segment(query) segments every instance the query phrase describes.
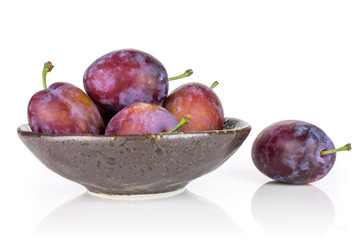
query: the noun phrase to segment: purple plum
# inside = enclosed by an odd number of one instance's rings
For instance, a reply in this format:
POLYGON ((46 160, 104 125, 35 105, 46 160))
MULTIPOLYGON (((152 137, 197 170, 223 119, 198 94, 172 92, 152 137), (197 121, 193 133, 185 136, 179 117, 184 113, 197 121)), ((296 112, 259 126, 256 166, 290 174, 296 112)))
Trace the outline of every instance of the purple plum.
POLYGON ((87 69, 84 74, 83 80, 85 91, 97 105, 106 110, 113 112, 117 112, 127 106, 137 102, 147 102, 161 105, 167 96, 168 90, 168 76, 165 67, 155 58, 149 54, 135 49, 124 49, 108 53, 94 61, 87 69))
POLYGON ((203 84, 194 82, 185 84, 177 88, 168 96, 163 105, 175 118, 178 122, 184 116, 191 118, 191 122, 182 128, 182 132, 196 132, 201 131, 222 130, 224 122, 224 111, 220 100, 212 89, 217 83, 216 81, 210 88, 203 84))
POLYGON ((284 120, 272 124, 266 128, 258 135, 253 144, 252 149, 252 158, 255 165, 262 173, 276 181, 293 184, 304 184, 320 180, 331 170, 335 162, 336 155, 335 151, 350 150, 351 146, 348 144, 341 148, 335 149, 334 145, 330 138, 321 129, 314 125, 303 121, 293 120, 284 120))
POLYGON ((31 130, 34 132, 49 134, 102 134, 104 130, 104 124, 100 114, 96 106, 86 94, 79 88, 69 83, 61 82, 54 83, 47 88, 46 83, 46 75, 53 67, 51 62, 47 62, 44 67, 43 76, 43 82, 44 90, 42 90, 33 95, 29 102, 27 111, 28 115, 28 120, 31 130))
POLYGON ((183 125, 187 123, 187 122, 182 121, 178 124, 176 120, 167 110, 162 107, 155 104, 147 103, 135 103, 124 108, 115 115, 110 121, 107 126, 105 131, 105 135, 122 135, 145 134, 154 134, 166 132, 174 132, 183 125))

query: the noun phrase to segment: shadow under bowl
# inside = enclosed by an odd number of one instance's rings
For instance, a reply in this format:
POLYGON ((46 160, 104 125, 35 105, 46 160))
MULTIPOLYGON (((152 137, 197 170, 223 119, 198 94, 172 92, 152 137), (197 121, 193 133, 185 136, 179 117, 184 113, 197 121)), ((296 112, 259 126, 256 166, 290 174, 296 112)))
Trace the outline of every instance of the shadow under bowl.
POLYGON ((170 192, 182 189, 191 181, 214 170, 224 163, 241 145, 250 133, 251 127, 247 122, 234 118, 226 118, 223 130, 215 131, 187 133, 153 134, 118 136, 90 135, 61 135, 43 134, 32 132, 27 124, 19 126, 17 130, 20 138, 32 153, 48 168, 58 174, 87 188, 90 192, 117 195, 144 195, 170 192))

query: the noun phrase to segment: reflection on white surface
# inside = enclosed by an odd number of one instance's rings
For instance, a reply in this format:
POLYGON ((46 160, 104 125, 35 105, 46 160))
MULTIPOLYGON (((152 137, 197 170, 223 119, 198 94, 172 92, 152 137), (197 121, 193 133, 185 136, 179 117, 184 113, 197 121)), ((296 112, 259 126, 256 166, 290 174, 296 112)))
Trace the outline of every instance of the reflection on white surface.
POLYGON ((238 239, 241 233, 235 222, 220 208, 214 204, 186 190, 185 192, 175 196, 161 199, 140 201, 111 200, 95 197, 87 193, 81 195, 72 200, 61 205, 48 215, 37 227, 34 231, 32 237, 41 237, 45 239, 55 238, 87 238, 110 239, 114 238, 133 239, 143 238, 152 239, 184 239, 215 238, 224 237, 227 239, 238 239))
POLYGON ((254 195, 252 201, 252 214, 258 224, 268 233, 274 236, 288 237, 290 239, 300 237, 321 236, 333 224, 335 213, 334 207, 331 201, 324 192, 312 185, 292 185, 273 182, 269 182, 261 186, 254 195))

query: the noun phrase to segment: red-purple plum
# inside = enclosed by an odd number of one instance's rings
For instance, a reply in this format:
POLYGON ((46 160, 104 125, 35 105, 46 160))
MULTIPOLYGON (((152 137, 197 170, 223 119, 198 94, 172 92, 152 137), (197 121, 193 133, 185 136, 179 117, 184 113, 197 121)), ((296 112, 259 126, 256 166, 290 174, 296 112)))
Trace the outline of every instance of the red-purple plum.
POLYGON ((86 92, 97 105, 106 110, 113 112, 117 112, 129 105, 139 102, 146 102, 161 105, 165 99, 168 93, 168 77, 166 69, 161 62, 148 53, 133 49, 124 49, 113 51, 104 55, 93 62, 86 70, 84 74, 83 81, 84 87, 86 92))
MULTIPOLYGON (((264 129, 256 138, 252 147, 252 158, 255 165, 262 173, 276 181, 293 184, 304 184, 320 180, 329 173, 335 163, 336 153, 328 153, 327 151, 336 150, 333 143, 323 130, 312 124, 303 121, 293 120, 284 120, 272 124, 264 129)), ((345 145, 343 150, 350 150, 350 145, 345 145)))
POLYGON ((28 120, 31 130, 34 132, 50 134, 102 134, 104 130, 104 124, 98 109, 88 96, 79 88, 69 83, 61 82, 55 83, 48 87, 46 87, 46 73, 52 69, 52 65, 48 62, 44 69, 43 76, 44 90, 42 90, 33 95, 29 102, 27 111, 28 115, 28 120))
POLYGON ((135 103, 124 108, 115 115, 110 121, 107 126, 105 131, 105 135, 122 135, 145 134, 155 134, 164 132, 168 132, 174 129, 178 124, 176 120, 167 110, 162 107, 155 104, 147 103, 135 103))
POLYGON ((182 132, 196 132, 201 131, 222 130, 224 122, 224 111, 220 100, 212 89, 203 84, 194 82, 185 84, 177 88, 168 96, 163 105, 175 118, 178 122, 184 116, 191 118, 191 122, 183 127, 182 128, 182 132))

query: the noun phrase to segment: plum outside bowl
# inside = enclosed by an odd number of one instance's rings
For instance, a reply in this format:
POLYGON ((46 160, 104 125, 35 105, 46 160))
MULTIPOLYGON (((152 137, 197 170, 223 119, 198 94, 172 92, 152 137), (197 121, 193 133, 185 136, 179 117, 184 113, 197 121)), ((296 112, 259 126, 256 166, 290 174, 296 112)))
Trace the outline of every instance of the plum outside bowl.
POLYGON ((59 135, 43 134, 32 132, 27 124, 17 127, 18 135, 31 152, 48 168, 58 174, 87 188, 89 192, 115 195, 139 195, 171 192, 182 189, 191 181, 218 168, 239 148, 250 132, 251 126, 245 121, 233 118, 225 118, 224 130, 216 131, 187 133, 153 134, 118 136, 90 135, 59 135))

